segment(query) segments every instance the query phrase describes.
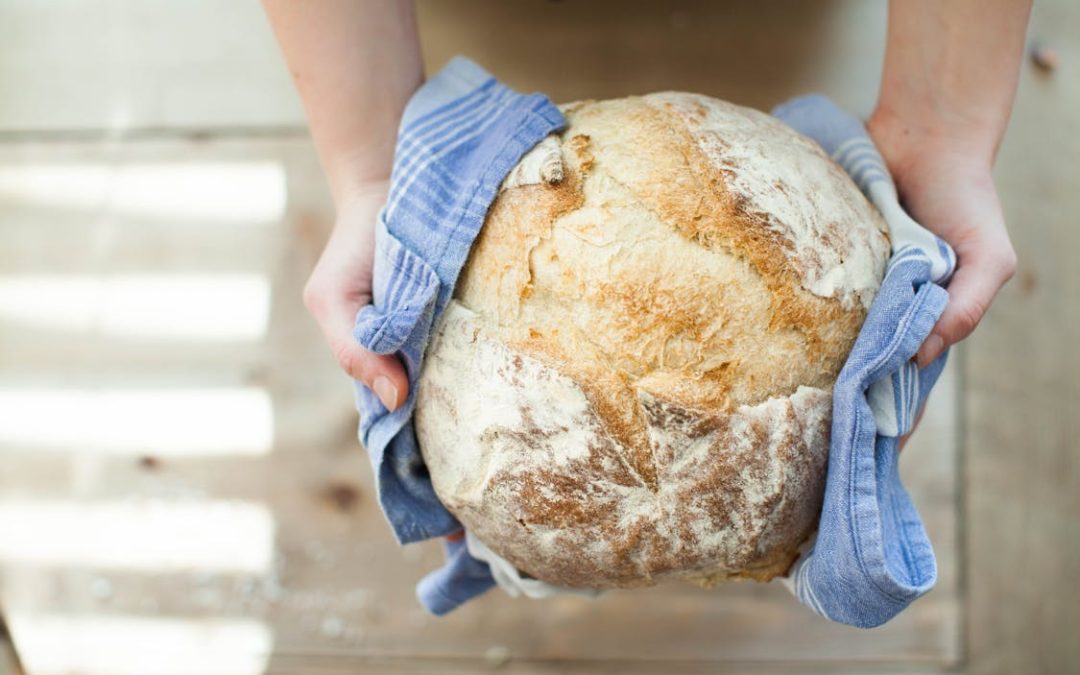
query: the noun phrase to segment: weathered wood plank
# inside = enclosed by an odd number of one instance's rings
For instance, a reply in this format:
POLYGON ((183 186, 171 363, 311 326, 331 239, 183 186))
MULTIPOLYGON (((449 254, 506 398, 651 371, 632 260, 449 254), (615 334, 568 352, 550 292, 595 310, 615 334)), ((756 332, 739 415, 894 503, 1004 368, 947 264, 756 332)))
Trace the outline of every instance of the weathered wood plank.
POLYGON ((724 675, 738 673, 757 675, 868 675, 941 675, 958 671, 918 665, 899 665, 888 663, 853 665, 845 662, 776 664, 745 662, 726 663, 683 661, 628 662, 624 661, 585 661, 531 662, 504 661, 500 653, 495 652, 483 660, 437 659, 429 660, 361 659, 323 655, 312 655, 275 658, 269 664, 266 672, 270 675, 389 675, 400 673, 415 675, 473 675, 490 672, 511 675, 652 675, 659 673, 674 675, 724 675))
POLYGON ((998 160, 996 173, 1020 262, 1017 276, 1001 295, 966 349, 968 382, 966 476, 970 662, 973 673, 1075 673, 1080 663, 1080 593, 1076 581, 1080 576, 1080 386, 1080 264, 1080 228, 1076 227, 1080 204, 1080 119, 1075 112, 1080 108, 1080 6, 1073 2, 1035 2, 1031 36, 1057 49, 1064 65, 1048 76, 1025 62, 1013 119, 998 160))
POLYGON ((123 1, 103 3, 91 0, 75 0, 62 3, 8 2, 0 4, 0 78, 6 94, 0 101, 0 135, 21 132, 90 132, 104 130, 121 135, 135 129, 171 130, 202 127, 303 127, 303 113, 259 3, 198 0, 184 3, 123 1), (50 77, 40 76, 44 68, 50 77))

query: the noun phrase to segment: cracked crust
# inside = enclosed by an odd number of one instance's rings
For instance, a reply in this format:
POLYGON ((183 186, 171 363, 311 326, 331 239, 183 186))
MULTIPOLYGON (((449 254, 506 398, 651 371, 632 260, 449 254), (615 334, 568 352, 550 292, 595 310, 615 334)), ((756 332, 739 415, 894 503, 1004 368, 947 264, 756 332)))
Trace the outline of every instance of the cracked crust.
POLYGON ((816 522, 824 481, 831 388, 884 271, 888 245, 881 219, 850 180, 812 143, 763 114, 697 95, 667 93, 612 101, 575 103, 564 108, 569 126, 561 136, 562 180, 518 184, 499 193, 428 353, 418 392, 416 431, 436 489, 446 506, 493 550, 536 578, 561 586, 605 588, 647 585, 667 576, 688 577, 707 583, 741 577, 765 580, 785 571, 816 522))

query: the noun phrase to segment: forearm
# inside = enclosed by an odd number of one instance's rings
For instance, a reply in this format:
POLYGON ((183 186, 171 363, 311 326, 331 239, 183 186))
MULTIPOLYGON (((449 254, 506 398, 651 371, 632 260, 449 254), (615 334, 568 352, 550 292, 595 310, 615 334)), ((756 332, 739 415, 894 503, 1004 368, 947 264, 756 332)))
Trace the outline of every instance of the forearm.
POLYGON ((870 124, 892 138, 893 143, 910 147, 912 152, 947 150, 988 168, 993 162, 1011 111, 1023 50, 1026 27, 1031 0, 892 0, 889 6, 888 35, 880 98, 870 124))
POLYGON ((338 207, 351 193, 389 178, 398 126, 404 106, 424 79, 412 1, 402 0, 321 0, 301 3, 296 0, 262 0, 303 103, 317 150, 338 207))
POLYGON ((965 338, 975 329, 996 294, 1016 269, 1016 256, 1008 236, 991 169, 1013 105, 1031 0, 891 0, 885 63, 878 105, 866 126, 889 167, 905 207, 916 220, 952 245, 959 263, 948 284, 949 302, 915 360, 921 368, 936 360, 945 348, 965 338))

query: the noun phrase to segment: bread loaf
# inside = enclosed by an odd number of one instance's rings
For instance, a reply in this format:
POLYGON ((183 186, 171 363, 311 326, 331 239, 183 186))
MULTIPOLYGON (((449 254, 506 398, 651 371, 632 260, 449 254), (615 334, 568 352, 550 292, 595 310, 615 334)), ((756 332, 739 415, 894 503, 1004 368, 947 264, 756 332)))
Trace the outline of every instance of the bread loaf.
POLYGON ((846 174, 812 142, 765 114, 697 94, 661 93, 639 97, 565 105, 568 127, 523 158, 494 203, 428 351, 419 384, 415 428, 437 495, 474 535, 529 576, 560 586, 602 588, 643 586, 673 576, 710 584, 730 578, 768 579, 787 571, 820 515, 829 440, 831 389, 883 276, 889 250, 885 224, 846 174))

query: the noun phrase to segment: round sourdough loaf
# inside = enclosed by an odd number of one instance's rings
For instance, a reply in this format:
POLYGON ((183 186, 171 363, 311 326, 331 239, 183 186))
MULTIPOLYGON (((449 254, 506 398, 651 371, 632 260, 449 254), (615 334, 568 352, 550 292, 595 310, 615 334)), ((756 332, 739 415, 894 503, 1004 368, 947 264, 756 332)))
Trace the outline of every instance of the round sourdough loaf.
POLYGON ((883 276, 889 250, 885 224, 846 174, 812 142, 765 114, 700 95, 661 92, 641 97, 565 105, 568 128, 531 151, 504 182, 429 348, 419 384, 415 428, 435 488, 444 505, 480 540, 531 577, 561 586, 601 588, 647 586, 667 577, 689 578, 707 585, 730 578, 768 579, 786 572, 816 525, 823 493, 831 412, 830 391, 883 276))

